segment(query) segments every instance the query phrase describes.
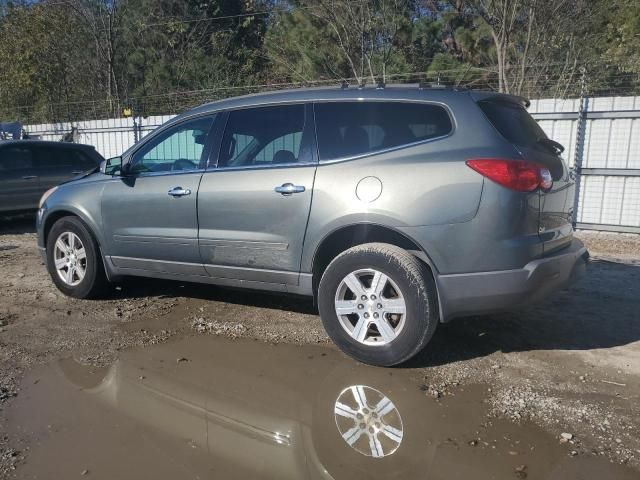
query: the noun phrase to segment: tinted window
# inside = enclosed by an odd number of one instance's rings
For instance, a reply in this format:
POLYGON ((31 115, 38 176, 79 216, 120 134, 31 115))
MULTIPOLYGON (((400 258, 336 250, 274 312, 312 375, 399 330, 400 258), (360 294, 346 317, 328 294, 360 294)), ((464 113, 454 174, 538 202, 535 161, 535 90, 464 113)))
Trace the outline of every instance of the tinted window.
POLYGON ((74 150, 55 147, 39 147, 35 149, 36 165, 40 168, 51 169, 51 168, 68 170, 72 170, 72 159, 75 153, 74 150))
POLYGON ((316 124, 321 161, 364 154, 388 148, 397 147, 446 135, 452 131, 451 119, 444 108, 439 106, 419 103, 385 102, 341 102, 315 104, 316 124))
POLYGON ((206 117, 184 122, 169 129, 151 140, 135 153, 132 159, 132 172, 140 173, 145 172, 180 171, 198 169, 199 167, 205 143, 213 122, 213 117, 206 117))
POLYGON ((298 163, 301 159, 301 146, 305 122, 305 108, 302 104, 245 109, 230 112, 222 143, 218 166, 223 167, 258 166, 298 163))
POLYGON ((85 171, 90 170, 98 166, 99 162, 92 157, 88 154, 90 153, 79 150, 74 150, 72 158, 72 166, 75 171, 85 171))
POLYGON ((526 146, 532 146, 537 143, 538 139, 547 137, 543 130, 522 105, 509 102, 481 101, 478 104, 494 127, 509 141, 517 145, 526 146))
POLYGON ((35 163, 38 168, 47 169, 64 170, 62 171, 71 172, 75 171, 82 172, 90 170, 97 166, 98 162, 90 157, 88 152, 73 147, 51 146, 49 147, 38 147, 34 149, 35 163))
POLYGON ((0 171, 6 171, 28 169, 33 167, 33 156, 31 150, 25 147, 9 147, 0 149, 0 171))

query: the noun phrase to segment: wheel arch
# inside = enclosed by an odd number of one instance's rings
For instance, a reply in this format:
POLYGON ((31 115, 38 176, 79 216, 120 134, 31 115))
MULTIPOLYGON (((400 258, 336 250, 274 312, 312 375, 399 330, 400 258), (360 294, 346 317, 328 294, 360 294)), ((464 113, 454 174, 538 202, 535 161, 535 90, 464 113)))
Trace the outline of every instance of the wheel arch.
POLYGON ((331 261, 342 252, 355 246, 367 243, 378 242, 391 244, 406 250, 418 258, 429 271, 435 282, 438 299, 438 306, 440 321, 442 321, 443 317, 437 278, 438 274, 437 268, 426 251, 414 240, 405 234, 391 227, 373 223, 355 223, 337 228, 325 235, 315 249, 312 259, 312 276, 314 300, 316 300, 319 283, 323 273, 331 261))
POLYGON ((112 274, 107 264, 103 250, 103 246, 102 239, 99 233, 100 232, 95 222, 86 213, 74 208, 64 207, 49 212, 43 220, 42 227, 42 245, 46 248, 49 233, 56 222, 62 218, 71 216, 79 219, 85 226, 96 242, 98 247, 98 251, 103 263, 105 273, 108 280, 112 280, 112 274))
POLYGON ((98 243, 100 247, 102 243, 96 224, 86 213, 74 208, 64 207, 66 208, 60 208, 49 212, 43 220, 43 227, 42 231, 43 239, 43 244, 46 246, 47 239, 51 229, 56 222, 60 219, 67 216, 73 216, 78 218, 82 221, 98 243))

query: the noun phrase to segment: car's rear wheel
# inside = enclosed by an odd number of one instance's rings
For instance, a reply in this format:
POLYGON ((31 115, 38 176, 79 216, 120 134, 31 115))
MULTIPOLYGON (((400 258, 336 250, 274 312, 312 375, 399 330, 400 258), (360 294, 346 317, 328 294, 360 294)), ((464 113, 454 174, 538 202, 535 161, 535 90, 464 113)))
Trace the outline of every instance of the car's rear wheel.
POLYGON ((47 239, 47 268, 54 283, 60 291, 69 296, 80 298, 93 298, 101 295, 104 291, 107 282, 97 242, 82 221, 78 217, 68 216, 57 220, 50 230, 47 239))
POLYGON ((319 285, 318 300, 321 317, 327 333, 344 352, 362 362, 377 365, 390 366, 404 362, 419 352, 431 339, 438 323, 437 300, 434 282, 430 273, 415 256, 400 248, 389 244, 373 243, 354 247, 342 253, 332 261, 325 271, 319 285))

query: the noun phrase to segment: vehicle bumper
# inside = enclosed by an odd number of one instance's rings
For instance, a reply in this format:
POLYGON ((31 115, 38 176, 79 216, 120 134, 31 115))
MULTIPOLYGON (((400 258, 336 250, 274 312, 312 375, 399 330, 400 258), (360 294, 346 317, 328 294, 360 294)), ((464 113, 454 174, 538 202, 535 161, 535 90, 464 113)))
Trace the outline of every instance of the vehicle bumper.
POLYGON ((44 263, 46 264, 46 246, 44 243, 44 219, 46 211, 44 208, 40 208, 37 212, 36 219, 37 245, 38 250, 44 263))
POLYGON ((455 317, 487 313, 504 310, 541 300, 551 293, 566 287, 584 275, 589 256, 587 249, 579 240, 574 239, 569 247, 545 257, 529 262, 523 269, 462 274, 440 275, 437 280, 440 300, 442 321, 447 321, 455 317))
POLYGON ((37 247, 43 263, 46 264, 46 248, 38 246, 39 247, 37 247))

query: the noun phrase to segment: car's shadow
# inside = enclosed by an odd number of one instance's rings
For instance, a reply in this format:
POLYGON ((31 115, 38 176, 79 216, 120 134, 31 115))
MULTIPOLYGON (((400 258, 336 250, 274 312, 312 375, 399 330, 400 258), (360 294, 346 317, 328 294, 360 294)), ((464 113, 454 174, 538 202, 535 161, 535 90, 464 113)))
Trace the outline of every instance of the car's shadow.
POLYGON ((186 297, 192 299, 221 302, 237 305, 287 311, 289 312, 314 315, 318 313, 311 298, 281 293, 229 288, 208 284, 194 283, 138 277, 123 278, 117 289, 110 292, 109 298, 137 298, 150 297, 163 298, 186 297))
MULTIPOLYGON (((559 292, 540 304, 505 313, 457 319, 439 326, 434 337, 425 350, 402 366, 409 368, 440 365, 489 355, 497 351, 508 352, 538 350, 587 350, 620 346, 640 341, 640 297, 637 290, 640 283, 640 265, 614 262, 596 259, 592 261, 586 277, 567 291, 559 292)), ((310 299, 300 297, 218 287, 210 285, 143 279, 129 279, 115 297, 178 296, 307 314, 317 315, 317 310, 310 299)))
POLYGON ((25 213, 27 214, 6 215, 0 214, 0 236, 13 234, 36 233, 36 221, 34 213, 25 213))
POLYGON ((428 347, 404 366, 410 367, 439 365, 463 360, 486 356, 497 351, 506 352, 541 350, 589 350, 621 346, 640 341, 640 265, 596 259, 592 261, 584 278, 569 290, 557 293, 542 303, 516 311, 454 320, 440 327, 428 347))

